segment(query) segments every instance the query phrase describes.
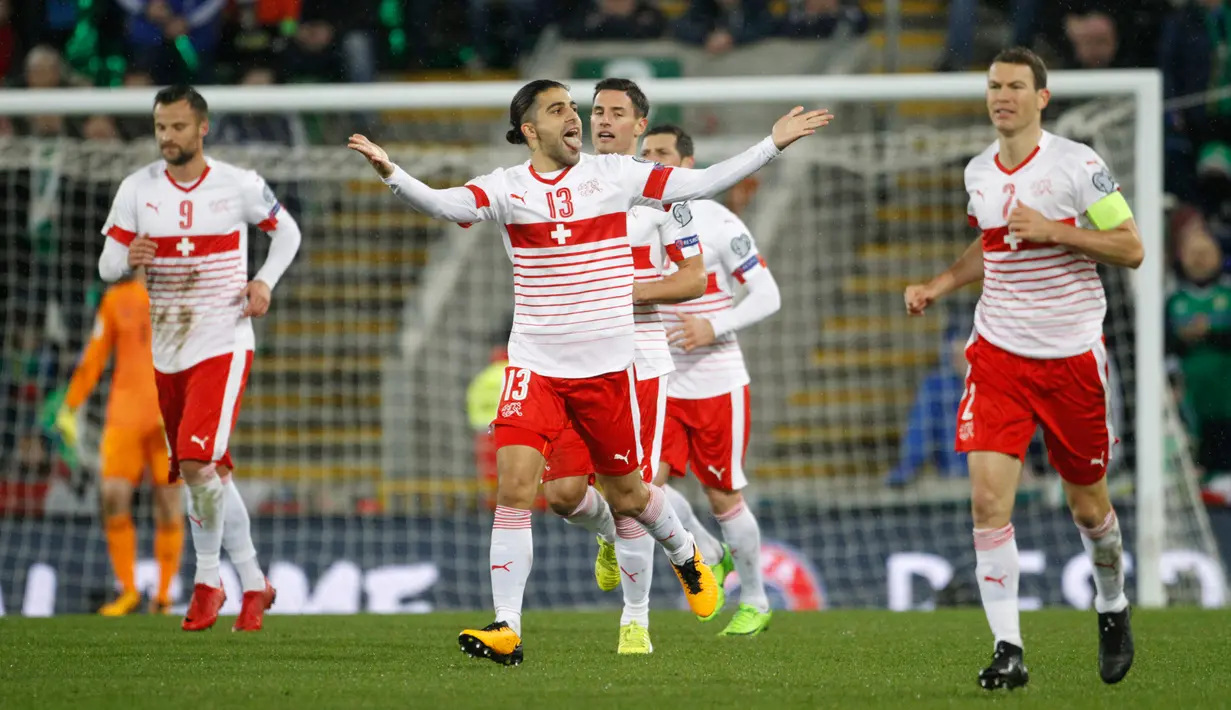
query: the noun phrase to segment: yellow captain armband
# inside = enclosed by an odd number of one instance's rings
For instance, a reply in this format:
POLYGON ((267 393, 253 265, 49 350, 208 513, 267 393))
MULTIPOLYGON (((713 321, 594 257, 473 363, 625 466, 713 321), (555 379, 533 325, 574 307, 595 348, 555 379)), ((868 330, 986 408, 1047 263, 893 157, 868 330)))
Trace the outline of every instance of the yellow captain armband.
POLYGON ((1086 212, 1092 224, 1099 230, 1109 230, 1117 227, 1133 216, 1131 209, 1121 193, 1117 191, 1109 194, 1091 205, 1086 212))

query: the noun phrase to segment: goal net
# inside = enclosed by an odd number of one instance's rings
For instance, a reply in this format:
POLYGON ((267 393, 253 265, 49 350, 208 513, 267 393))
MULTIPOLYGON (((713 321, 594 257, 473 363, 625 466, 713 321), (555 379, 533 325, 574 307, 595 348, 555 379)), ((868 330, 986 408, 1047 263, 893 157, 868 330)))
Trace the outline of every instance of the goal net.
MULTIPOLYGON (((262 172, 305 232, 301 255, 278 287, 269 316, 257 322, 257 357, 232 446, 260 557, 279 593, 278 613, 412 612, 489 607, 487 552, 494 501, 494 465, 482 414, 499 382, 483 379, 510 327, 512 276, 496 229, 485 224, 466 231, 404 210, 360 158, 341 147, 348 115, 336 110, 300 146, 208 145, 211 156, 262 172)), ((747 222, 783 292, 782 311, 739 336, 754 383, 748 497, 761 522, 767 583, 778 608, 878 607, 900 609, 976 603, 966 475, 950 465, 954 344, 968 336, 977 289, 956 294, 922 319, 904 317, 901 289, 945 267, 974 236, 965 223, 962 166, 994 138, 979 113, 979 81, 971 81, 964 100, 923 103, 867 95, 832 106, 839 121, 722 198, 747 222), (913 466, 902 464, 911 447, 922 452, 913 466), (915 417, 918 391, 930 393, 915 417)), ((82 413, 82 443, 66 450, 50 428, 55 409, 88 333, 101 290, 96 270, 101 225, 120 179, 157 156, 148 139, 125 144, 58 139, 0 138, 0 254, 3 258, 3 384, 0 395, 0 601, 9 614, 91 612, 114 590, 97 508, 105 383, 82 413)), ((1167 405, 1158 428, 1139 432, 1137 386, 1142 373, 1162 370, 1161 345, 1141 342, 1134 305, 1142 291, 1163 286, 1104 269, 1110 307, 1105 331, 1114 360, 1119 445, 1110 479, 1132 556, 1139 524, 1160 532, 1158 548, 1142 550, 1172 603, 1222 604, 1225 577, 1178 418, 1167 405), (1162 509, 1138 517, 1139 482, 1157 486, 1162 509)), ((498 146, 503 89, 484 110, 384 113, 375 136, 402 166, 441 187, 525 159, 523 150, 498 146)), ((1091 574, 1054 473, 1035 451, 1014 512, 1023 558, 1023 604, 1089 606, 1091 574)), ((619 599, 594 586, 592 538, 541 510, 534 518, 535 569, 526 594, 531 608, 618 607, 619 599)), ((705 87, 681 83, 678 106, 655 109, 693 129, 702 165, 756 142, 795 97, 698 100, 705 87)), ((1092 145, 1109 161, 1132 204, 1159 205, 1160 193, 1142 194, 1136 185, 1137 115, 1131 94, 1077 103, 1049 127, 1092 145)), ((149 496, 138 495, 139 585, 149 591, 158 576, 152 557, 149 496)), ((683 605, 667 566, 660 559, 655 607, 683 605)), ((694 482, 681 484, 712 531, 718 531, 694 482)), ((186 603, 193 562, 189 549, 175 598, 186 603)), ((269 241, 253 230, 250 262, 254 273, 269 241)), ((224 562, 223 577, 235 610, 239 599, 237 577, 224 562)), ((386 99, 348 110, 388 107, 386 99)))

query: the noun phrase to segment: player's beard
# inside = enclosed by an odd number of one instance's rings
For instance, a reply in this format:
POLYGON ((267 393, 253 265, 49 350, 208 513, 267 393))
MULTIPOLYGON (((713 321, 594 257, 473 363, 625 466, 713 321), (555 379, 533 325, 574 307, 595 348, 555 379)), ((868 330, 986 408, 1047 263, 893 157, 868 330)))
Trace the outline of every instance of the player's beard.
POLYGON ((562 134, 546 151, 547 155, 560 165, 568 167, 577 164, 580 159, 580 152, 574 152, 565 145, 562 134))
POLYGON ((161 151, 164 159, 169 165, 178 166, 185 165, 195 157, 196 153, 190 149, 172 145, 167 147, 175 149, 169 157, 166 146, 161 151))

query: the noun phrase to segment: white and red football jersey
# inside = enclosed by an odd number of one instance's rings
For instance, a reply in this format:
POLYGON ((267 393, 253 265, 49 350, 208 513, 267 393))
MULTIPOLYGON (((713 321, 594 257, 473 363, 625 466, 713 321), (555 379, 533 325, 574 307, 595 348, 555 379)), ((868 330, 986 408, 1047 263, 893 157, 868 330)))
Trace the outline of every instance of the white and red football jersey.
POLYGON ((482 220, 498 222, 514 272, 514 319, 509 344, 509 364, 551 377, 586 378, 627 369, 634 359, 634 327, 632 293, 634 265, 629 236, 628 211, 633 204, 662 209, 661 198, 671 169, 628 156, 582 154, 577 164, 551 174, 538 174, 528 161, 515 167, 498 170, 467 182, 482 220))
POLYGON ((127 247, 139 235, 154 239, 157 249, 153 264, 147 268, 147 287, 150 297, 154 363, 158 372, 177 373, 211 357, 256 347, 251 320, 243 316, 242 292, 248 283, 247 227, 250 223, 269 233, 276 227, 281 207, 271 189, 257 173, 209 158, 202 176, 190 185, 176 183, 167 172, 165 162, 157 161, 131 174, 120 184, 102 233, 127 247))
MULTIPOLYGON (((656 281, 661 279, 670 265, 701 254, 702 252, 688 203, 673 204, 669 211, 643 206, 630 207, 628 218, 628 229, 633 255, 635 281, 656 281)), ((675 368, 669 347, 659 305, 638 303, 634 306, 635 338, 635 360, 637 377, 645 381, 671 373, 675 368)))
POLYGON ((968 164, 965 171, 969 223, 981 230, 984 259, 984 287, 975 313, 975 332, 998 347, 1024 357, 1047 359, 1070 357, 1090 350, 1100 341, 1107 302, 1094 259, 1055 244, 1034 243, 1010 234, 1007 228, 1008 214, 1021 202, 1052 220, 1093 229, 1085 213, 1092 205, 1120 188, 1103 161, 1091 147, 1045 132, 1036 148, 1019 167, 1009 171, 1001 165, 995 143, 968 164))
MULTIPOLYGON (((747 275, 766 266, 746 225, 735 215, 719 203, 709 200, 690 201, 695 230, 699 235, 707 276, 707 286, 703 297, 685 303, 659 306, 668 329, 681 322, 678 314, 686 313, 709 318, 733 308, 736 283, 743 283, 747 275)), ((750 378, 735 332, 721 335, 710 345, 687 352, 677 348, 670 349, 676 370, 668 381, 668 397, 680 399, 704 399, 732 392, 749 384, 750 378)))

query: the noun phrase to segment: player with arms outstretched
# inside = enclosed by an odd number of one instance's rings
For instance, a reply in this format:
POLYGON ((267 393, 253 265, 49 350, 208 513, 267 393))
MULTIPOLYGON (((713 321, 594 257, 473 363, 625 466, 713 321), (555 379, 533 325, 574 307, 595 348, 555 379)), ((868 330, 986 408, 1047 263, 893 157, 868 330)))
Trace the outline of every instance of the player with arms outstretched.
MULTIPOLYGON (((749 230, 737 216, 712 199, 691 202, 693 220, 704 254, 707 284, 702 298, 662 309, 666 322, 676 371, 669 383, 662 461, 655 481, 664 486, 669 476, 683 476, 689 467, 705 492, 726 544, 719 543, 696 518, 688 501, 670 486, 665 486, 686 528, 693 532, 706 560, 714 560, 716 577, 723 578, 733 569, 739 574, 740 605, 721 635, 730 636, 754 636, 767 629, 772 617, 761 570, 759 525, 740 492, 749 483, 743 468, 751 422, 750 378, 735 333, 772 315, 781 307, 781 297, 776 281, 758 251, 749 230), (737 281, 747 291, 743 299, 735 303, 737 281)), ((666 165, 691 167, 695 164, 693 138, 678 126, 662 125, 648 131, 642 145, 642 156, 666 165)))
POLYGON ((102 616, 124 616, 138 609, 141 597, 135 582, 137 542, 131 509, 132 493, 147 471, 154 488, 154 553, 159 566, 159 586, 149 605, 151 613, 168 614, 170 607, 170 585, 178 574, 184 538, 181 484, 171 478, 151 352, 150 302, 142 269, 111 286, 104 294, 97 313, 92 336, 71 379, 63 405, 57 415, 56 426, 68 447, 77 446, 77 414, 97 383, 114 350, 115 358, 101 443, 101 492, 105 535, 113 570, 122 590, 116 599, 100 608, 102 616))
MULTIPOLYGON (((632 249, 634 271, 635 377, 640 414, 643 480, 650 483, 661 451, 668 376, 674 369, 658 304, 681 302, 701 296, 705 287, 704 264, 687 203, 677 203, 668 210, 638 204, 628 209, 627 230, 632 249), (667 264, 674 264, 675 272, 664 279, 667 264)), ((596 580, 605 592, 622 585, 625 603, 620 622, 618 654, 645 654, 653 652, 649 636, 648 600, 652 576, 655 541, 635 519, 613 514, 608 505, 589 482, 595 469, 583 439, 569 426, 554 443, 544 474, 544 494, 551 507, 568 522, 595 532, 600 547, 596 562, 596 580)), ((637 84, 627 79, 609 78, 596 83, 590 119, 592 143, 597 154, 635 155, 638 137, 646 130, 651 103, 637 84)), ((719 598, 714 611, 722 607, 721 580, 714 581, 719 598)))
POLYGON ((120 185, 103 231, 107 238, 98 268, 103 279, 112 283, 145 266, 150 302, 156 387, 171 457, 171 474, 187 482, 192 538, 197 560, 193 595, 181 628, 194 632, 212 627, 225 600, 219 573, 221 548, 225 547, 243 586, 242 608, 233 628, 244 631, 261 630, 265 611, 276 597, 258 565, 247 510, 234 482, 228 441, 238 415, 256 343, 250 318, 266 314, 273 289, 295 257, 301 240, 300 229, 258 174, 204 156, 203 140, 209 129, 206 100, 192 87, 174 86, 157 92, 154 107, 154 129, 163 159, 130 174, 120 185), (272 238, 267 260, 251 282, 248 278, 247 225, 255 225, 272 238))
POLYGON ((482 629, 464 629, 458 640, 463 652, 507 664, 521 663, 521 607, 532 559, 531 508, 551 445, 567 425, 573 427, 585 442, 603 494, 614 513, 638 520, 665 549, 695 614, 712 614, 718 597, 713 577, 660 491, 643 483, 641 435, 634 372, 634 262, 627 231, 627 211, 634 205, 657 207, 720 192, 767 164, 787 146, 828 123, 830 113, 795 109, 774 124, 773 134, 741 154, 702 171, 675 169, 620 155, 582 155, 582 123, 566 85, 539 79, 521 88, 511 102, 508 141, 529 146, 530 160, 514 168, 500 169, 456 188, 432 189, 391 163, 385 151, 362 136, 352 136, 349 146, 364 155, 395 193, 419 212, 463 224, 487 220, 498 222, 514 271, 515 312, 504 391, 494 426, 498 449, 498 492, 489 559, 496 621, 482 629))
POLYGON ((908 313, 916 316, 943 295, 982 279, 983 289, 967 354, 969 369, 958 417, 957 450, 968 453, 978 584, 995 645, 991 664, 978 675, 984 689, 1026 685, 1018 604, 1020 565, 1011 516, 1024 456, 1037 425, 1042 424, 1050 461, 1062 478, 1069 507, 1093 564, 1099 639, 1098 666, 1104 683, 1117 683, 1127 674, 1134 658, 1129 603, 1125 595, 1121 532, 1104 479, 1115 439, 1110 423, 1107 353, 1102 332, 1106 300, 1096 264, 1135 268, 1143 261, 1143 249, 1131 211, 1103 160, 1090 147, 1047 133, 1041 127, 1041 112, 1050 99, 1045 65, 1032 51, 1017 47, 998 54, 988 72, 987 107, 1000 138, 965 168, 969 223, 982 233, 949 269, 926 284, 908 286, 904 294, 908 313))

